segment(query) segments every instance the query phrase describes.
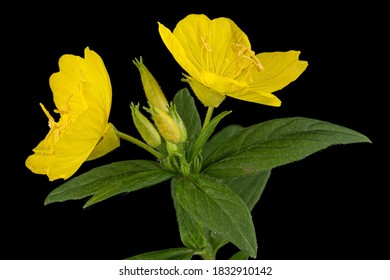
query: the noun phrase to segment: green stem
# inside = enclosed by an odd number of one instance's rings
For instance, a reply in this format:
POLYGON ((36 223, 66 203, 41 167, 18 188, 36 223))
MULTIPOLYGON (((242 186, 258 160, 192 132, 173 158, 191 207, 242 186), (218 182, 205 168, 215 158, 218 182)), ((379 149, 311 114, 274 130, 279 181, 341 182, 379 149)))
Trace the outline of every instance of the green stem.
POLYGON ((205 128, 207 126, 211 119, 213 113, 214 107, 208 107, 205 119, 203 125, 202 129, 203 128, 205 128))
POLYGON ((152 154, 157 158, 160 160, 163 158, 161 154, 143 142, 129 135, 116 130, 116 134, 121 138, 134 144, 144 149, 152 154))

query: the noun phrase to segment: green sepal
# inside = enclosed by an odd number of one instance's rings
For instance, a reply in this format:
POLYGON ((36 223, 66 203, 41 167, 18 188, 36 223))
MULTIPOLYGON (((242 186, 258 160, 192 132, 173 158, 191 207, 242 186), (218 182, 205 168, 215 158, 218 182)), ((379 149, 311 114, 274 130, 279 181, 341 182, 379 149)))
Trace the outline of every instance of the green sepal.
POLYGON ((47 197, 44 203, 45 205, 56 202, 61 202, 69 200, 75 200, 87 197, 92 196, 83 207, 85 208, 96 203, 104 200, 121 193, 126 193, 137 190, 163 182, 173 177, 175 173, 162 169, 160 164, 156 162, 147 160, 128 160, 116 162, 91 169, 91 170, 69 180, 52 191, 47 197))
POLYGON ((296 161, 300 160, 314 153, 336 144, 367 143, 371 143, 370 139, 364 135, 351 129, 327 122, 313 119, 298 117, 275 119, 251 126, 244 129, 230 138, 212 152, 208 158, 204 161, 203 168, 203 172, 208 175, 220 178, 229 178, 247 175, 254 174, 296 161))
POLYGON ((178 247, 180 248, 174 248, 161 250, 138 254, 134 256, 128 258, 125 260, 189 260, 192 258, 196 251, 194 249, 182 247, 178 247))
POLYGON ((255 230, 250 212, 244 201, 227 186, 218 181, 214 178, 201 174, 196 174, 189 177, 184 178, 178 181, 176 192, 176 198, 183 208, 186 209, 191 216, 213 232, 218 234, 228 241, 232 243, 251 257, 256 257, 257 251, 257 244, 255 230))

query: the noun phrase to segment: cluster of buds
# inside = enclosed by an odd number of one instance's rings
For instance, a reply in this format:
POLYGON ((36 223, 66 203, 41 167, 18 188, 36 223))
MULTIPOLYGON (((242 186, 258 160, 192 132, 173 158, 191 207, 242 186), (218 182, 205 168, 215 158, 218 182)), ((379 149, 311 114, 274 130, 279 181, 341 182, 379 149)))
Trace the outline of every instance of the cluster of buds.
POLYGON ((144 109, 151 115, 151 120, 141 113, 139 106, 132 103, 130 106, 134 123, 141 136, 146 143, 153 148, 166 151, 169 155, 174 154, 177 150, 179 145, 187 141, 187 132, 184 124, 173 103, 169 104, 157 81, 143 63, 142 58, 133 60, 140 73, 142 83, 149 107, 144 109))

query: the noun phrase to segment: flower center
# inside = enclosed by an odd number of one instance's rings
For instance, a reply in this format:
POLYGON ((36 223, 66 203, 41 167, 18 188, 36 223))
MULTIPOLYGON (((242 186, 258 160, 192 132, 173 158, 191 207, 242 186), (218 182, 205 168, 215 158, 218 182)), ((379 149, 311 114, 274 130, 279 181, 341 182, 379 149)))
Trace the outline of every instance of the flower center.
POLYGON ((242 79, 245 79, 249 77, 250 80, 252 80, 251 74, 254 68, 259 72, 265 70, 261 63, 259 59, 256 57, 255 52, 246 46, 242 44, 238 43, 233 43, 232 46, 233 53, 236 55, 235 62, 235 69, 232 74, 232 78, 235 79, 239 77, 242 79))
POLYGON ((51 152, 55 151, 54 150, 54 147, 57 142, 61 137, 62 133, 72 124, 73 120, 72 116, 74 116, 74 113, 70 110, 69 105, 69 100, 68 100, 67 104, 61 108, 59 109, 55 109, 54 112, 60 114, 60 118, 58 122, 56 122, 49 112, 41 102, 40 105, 45 114, 48 118, 48 125, 50 129, 50 130, 45 139, 45 144, 50 147, 51 152))

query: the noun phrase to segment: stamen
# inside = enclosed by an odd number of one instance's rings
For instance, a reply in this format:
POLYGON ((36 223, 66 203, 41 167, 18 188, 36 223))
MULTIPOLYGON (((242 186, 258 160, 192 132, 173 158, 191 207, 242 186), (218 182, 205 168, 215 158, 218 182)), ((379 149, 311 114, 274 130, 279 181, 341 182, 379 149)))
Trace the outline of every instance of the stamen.
POLYGON ((251 80, 251 75, 253 67, 259 72, 264 70, 264 68, 261 63, 259 59, 256 57, 255 52, 251 50, 251 49, 244 45, 239 43, 234 43, 236 44, 232 44, 232 48, 237 57, 236 64, 237 69, 234 73, 234 78, 236 78, 240 75, 241 75, 244 69, 246 70, 242 78, 245 78, 249 76, 251 80))
POLYGON ((41 103, 39 103, 39 104, 47 117, 48 117, 49 121, 52 120, 54 121, 54 119, 50 114, 43 104, 41 103))
POLYGON ((213 50, 208 43, 208 39, 209 37, 208 35, 204 36, 206 37, 200 36, 200 39, 203 45, 202 46, 202 52, 201 52, 204 65, 206 69, 210 71, 214 71, 214 69, 213 58, 211 54, 213 51, 213 50))
POLYGON ((66 129, 72 123, 68 112, 63 112, 65 111, 55 109, 54 112, 62 114, 64 114, 64 115, 60 117, 68 117, 68 121, 64 122, 63 121, 61 125, 60 122, 56 122, 49 112, 42 103, 39 103, 46 116, 48 117, 48 125, 50 129, 50 130, 46 136, 45 140, 45 144, 50 147, 52 153, 53 151, 54 153, 54 146, 56 142, 60 139, 61 135, 66 129))

